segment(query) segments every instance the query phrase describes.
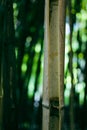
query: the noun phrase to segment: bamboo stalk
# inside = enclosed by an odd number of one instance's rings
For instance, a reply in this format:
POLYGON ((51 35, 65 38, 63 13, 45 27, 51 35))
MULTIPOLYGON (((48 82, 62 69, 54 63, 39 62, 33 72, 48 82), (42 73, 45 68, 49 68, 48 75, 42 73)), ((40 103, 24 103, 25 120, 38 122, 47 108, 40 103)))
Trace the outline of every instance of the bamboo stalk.
POLYGON ((45 31, 44 36, 45 34, 44 39, 44 53, 45 51, 44 56, 44 82, 43 87, 44 85, 43 90, 43 104, 42 102, 43 108, 43 120, 42 129, 45 130, 49 130, 49 86, 48 75, 49 75, 48 71, 49 69, 48 62, 49 52, 48 54, 49 46, 49 0, 45 0, 45 31))
POLYGON ((64 109, 64 63, 65 49, 65 0, 59 0, 58 7, 59 5, 58 10, 58 79, 59 93, 59 108, 60 106, 59 113, 59 130, 62 130, 63 128, 63 123, 64 111, 63 107, 64 109))
POLYGON ((49 128, 51 130, 55 130, 59 129, 59 107, 58 109, 59 105, 59 98, 58 83, 58 0, 54 0, 50 1, 50 16, 49 21, 50 19, 49 23, 50 27, 49 25, 50 31, 50 36, 49 51, 48 49, 49 53, 49 64, 48 62, 49 70, 49 95, 50 109, 49 128))
POLYGON ((72 43, 73 31, 73 27, 72 14, 71 12, 72 8, 72 4, 71 6, 72 2, 71 0, 69 1, 68 1, 69 15, 69 19, 70 33, 69 39, 70 43, 70 51, 69 62, 70 66, 69 70, 70 68, 71 81, 71 85, 70 98, 70 130, 74 130, 75 129, 74 118, 74 103, 73 105, 74 101, 74 90, 73 77, 73 54, 72 43))
POLYGON ((0 67, 1 70, 0 79, 1 77, 0 82, 0 130, 2 130, 2 118, 3 114, 2 116, 3 110, 3 77, 2 66, 2 62, 1 64, 1 69, 0 67))
POLYGON ((0 1, 0 130, 2 130, 2 116, 3 106, 2 101, 3 103, 3 78, 2 65, 2 49, 3 43, 2 45, 3 38, 2 34, 3 35, 2 31, 3 29, 3 15, 4 13, 2 5, 2 1, 0 1))
MULTIPOLYGON (((74 84, 73 84, 73 50, 72 50, 72 32, 70 28, 70 48, 71 48, 71 50, 70 50, 70 58, 69 58, 69 62, 70 62, 70 75, 71 75, 71 91, 70 91, 70 128, 71 130, 75 129, 75 125, 74 125, 74 104, 73 104, 74 103, 74 84)), ((71 28, 71 27, 70 27, 71 28)))
POLYGON ((61 114, 63 113, 62 109, 61 109, 64 105, 63 98, 63 94, 64 70, 64 41, 65 35, 64 37, 65 31, 64 27, 65 19, 65 1, 63 0, 59 1, 59 3, 58 4, 58 0, 45 0, 45 30, 44 47, 44 79, 43 96, 43 130, 61 130, 62 121, 62 117, 61 114), (62 57, 62 62, 61 60, 62 57), (61 53, 62 51, 62 55, 61 53), (61 116, 61 119, 60 117, 61 116))
POLYGON ((4 0, 2 4, 2 5, 5 10, 4 14, 3 29, 3 50, 2 48, 3 53, 2 58, 3 56, 3 62, 2 60, 3 68, 3 119, 2 126, 3 124, 3 129, 14 129, 12 128, 16 129, 15 127, 16 125, 15 115, 16 116, 14 113, 16 112, 14 112, 16 101, 15 102, 16 96, 16 86, 15 81, 16 83, 15 73, 16 69, 15 60, 15 54, 14 37, 14 31, 13 14, 13 1, 11 0, 4 0))

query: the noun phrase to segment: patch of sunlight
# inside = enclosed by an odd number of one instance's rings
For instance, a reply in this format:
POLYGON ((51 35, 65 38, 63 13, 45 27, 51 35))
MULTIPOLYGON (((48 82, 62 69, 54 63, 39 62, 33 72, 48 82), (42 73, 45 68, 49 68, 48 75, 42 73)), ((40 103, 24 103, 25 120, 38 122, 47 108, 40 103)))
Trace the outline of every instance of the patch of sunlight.
POLYGON ((67 89, 71 89, 71 78, 69 74, 67 77, 67 80, 66 83, 67 81, 66 86, 67 89))
POLYGON ((29 43, 32 41, 32 36, 31 38, 30 36, 26 38, 26 42, 30 42, 29 43))
POLYGON ((69 58, 67 54, 65 56, 65 71, 66 71, 69 60, 69 58))
POLYGON ((69 89, 65 89, 64 94, 64 98, 65 96, 64 101, 65 99, 64 103, 65 101, 65 105, 69 105, 69 101, 70 91, 69 89))
POLYGON ((73 70, 74 79, 73 80, 75 85, 78 81, 77 76, 78 71, 75 67, 73 70))
POLYGON ((37 43, 35 47, 35 52, 38 53, 41 51, 41 44, 39 43, 37 43))
POLYGON ((83 53, 86 49, 86 45, 87 44, 83 43, 81 49, 82 47, 82 51, 83 53))
POLYGON ((85 97, 84 91, 82 91, 79 96, 79 101, 80 105, 83 105, 84 101, 84 95, 85 97))
POLYGON ((69 91, 71 88, 71 82, 67 82, 66 85, 66 87, 69 91))
POLYGON ((70 82, 71 82, 71 76, 69 74, 67 77, 67 81, 70 82))
POLYGON ((34 100, 36 101, 40 101, 40 95, 39 91, 36 91, 35 93, 34 100))
POLYGON ((86 5, 86 11, 87 9, 87 3, 86 5))
POLYGON ((70 95, 70 90, 69 89, 65 89, 64 95, 66 96, 64 97, 69 97, 70 95))
POLYGON ((38 90, 41 96, 42 96, 43 88, 43 79, 42 77, 42 82, 39 86, 39 89, 38 90))
POLYGON ((74 31, 76 31, 77 32, 79 28, 79 23, 77 21, 74 25, 74 31))
POLYGON ((81 72, 81 75, 79 75, 79 82, 83 82, 84 78, 84 76, 81 72))
POLYGON ((14 20, 14 24, 15 30, 17 28, 18 24, 17 15, 18 17, 18 11, 19 11, 17 7, 17 3, 13 3, 13 12, 14 20))
MULTIPOLYGON (((32 98, 34 92, 35 78, 36 73, 37 69, 38 61, 39 55, 37 52, 34 57, 34 59, 32 69, 32 73, 28 87, 28 97, 31 98, 32 98)), ((40 90, 40 87, 42 90, 42 84, 43 80, 42 77, 43 69, 41 66, 40 78, 39 76, 38 87, 38 92, 40 96, 42 94, 40 90)), ((41 60, 43 60, 43 56, 42 55, 41 60)), ((36 92, 36 98, 38 94, 36 92)), ((42 62, 41 61, 41 63, 42 63, 42 62)))
POLYGON ((78 57, 79 59, 83 59, 84 56, 83 53, 79 53, 78 57))
POLYGON ((34 82, 35 80, 33 76, 31 76, 28 86, 28 97, 31 98, 33 97, 34 91, 34 82))
POLYGON ((81 12, 82 18, 81 16, 82 20, 87 20, 87 12, 86 11, 82 9, 81 12))
POLYGON ((16 9, 17 7, 17 3, 13 3, 13 9, 16 9))
POLYGON ((34 102, 34 107, 38 108, 39 106, 39 102, 37 101, 34 102))
POLYGON ((74 62, 73 65, 74 68, 77 68, 77 64, 78 66, 77 62, 74 62))
POLYGON ((81 69, 78 68, 77 71, 79 76, 80 74, 81 76, 81 69))
POLYGON ((67 44, 65 47, 65 54, 68 54, 69 50, 69 46, 67 44))
POLYGON ((34 99, 35 103, 34 101, 34 106, 37 107, 39 106, 39 102, 42 96, 42 87, 43 86, 39 85, 38 89, 35 93, 34 99))
POLYGON ((77 20, 78 18, 80 21, 81 17, 81 13, 76 13, 77 20))
MULTIPOLYGON (((66 35, 65 38, 65 46, 66 44, 68 48, 69 39, 69 35, 66 35)), ((66 49, 66 46, 65 47, 66 49)))
POLYGON ((85 42, 87 41, 87 35, 84 35, 84 32, 82 36, 82 41, 85 42))
POLYGON ((28 53, 27 55, 26 53, 23 58, 23 62, 26 63, 28 61, 29 57, 28 53))
POLYGON ((26 72, 27 68, 27 64, 23 63, 21 67, 21 70, 24 74, 26 72))
POLYGON ((69 23, 66 23, 66 33, 64 34, 69 35, 70 33, 70 28, 69 23))
POLYGON ((14 12, 14 16, 17 17, 18 15, 18 10, 15 10, 14 12))
POLYGON ((34 91, 34 90, 35 77, 37 66, 38 59, 38 55, 37 53, 34 57, 33 65, 32 69, 32 73, 28 86, 28 97, 31 98, 32 98, 34 91))
POLYGON ((85 84, 84 82, 80 82, 82 83, 78 83, 75 88, 75 90, 77 93, 81 93, 83 90, 84 92, 85 84))
POLYGON ((18 56, 18 48, 16 46, 15 51, 15 55, 17 59, 18 56))
POLYGON ((86 11, 82 9, 81 12, 76 14, 77 19, 84 21, 87 20, 87 12, 86 11))
POLYGON ((87 9, 87 0, 83 0, 82 3, 82 5, 81 5, 84 10, 87 9))
POLYGON ((79 61, 80 67, 84 69, 85 67, 86 62, 85 61, 84 59, 79 59, 79 61))
POLYGON ((74 52, 76 52, 78 50, 79 46, 78 42, 76 41, 78 40, 73 40, 73 42, 72 47, 74 52))
POLYGON ((78 61, 77 56, 75 53, 73 56, 73 62, 76 63, 77 63, 77 59, 78 61))
POLYGON ((28 36, 26 39, 26 41, 25 46, 28 47, 30 46, 30 42, 32 41, 32 37, 28 36))

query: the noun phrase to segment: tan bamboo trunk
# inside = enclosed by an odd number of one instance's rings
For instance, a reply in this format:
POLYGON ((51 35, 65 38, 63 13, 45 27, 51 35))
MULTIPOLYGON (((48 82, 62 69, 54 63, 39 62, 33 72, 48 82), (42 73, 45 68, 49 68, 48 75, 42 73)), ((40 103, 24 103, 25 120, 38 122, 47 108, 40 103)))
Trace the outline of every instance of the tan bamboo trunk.
POLYGON ((63 129, 63 125, 64 111, 64 63, 65 49, 65 0, 59 0, 58 7, 58 80, 59 94, 59 108, 60 106, 59 113, 59 130, 62 130, 63 129))
POLYGON ((60 109, 64 106, 63 98, 63 94, 64 70, 64 42, 65 36, 64 38, 65 31, 64 27, 65 19, 65 1, 63 0, 60 1, 56 0, 45 0, 45 30, 44 47, 44 79, 43 96, 43 126, 43 130, 61 130, 61 124, 62 126, 61 120, 62 122, 62 115, 61 117, 62 111, 60 111, 64 109, 60 109))

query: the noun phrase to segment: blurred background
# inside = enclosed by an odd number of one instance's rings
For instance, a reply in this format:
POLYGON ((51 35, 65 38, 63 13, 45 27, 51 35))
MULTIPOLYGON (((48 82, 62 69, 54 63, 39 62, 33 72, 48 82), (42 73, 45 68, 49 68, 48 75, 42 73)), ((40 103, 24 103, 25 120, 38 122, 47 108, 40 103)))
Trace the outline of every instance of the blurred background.
MULTIPOLYGON (((43 50, 44 44, 44 14, 45 0, 13 0, 13 2, 10 0, 1 0, 0 3, 0 130, 42 130, 42 107, 43 73, 43 64, 44 54, 43 50)), ((87 130, 87 53, 87 0, 66 0, 66 33, 65 31, 66 36, 65 43, 65 65, 64 88, 64 97, 65 107, 64 126, 64 130, 87 130)))

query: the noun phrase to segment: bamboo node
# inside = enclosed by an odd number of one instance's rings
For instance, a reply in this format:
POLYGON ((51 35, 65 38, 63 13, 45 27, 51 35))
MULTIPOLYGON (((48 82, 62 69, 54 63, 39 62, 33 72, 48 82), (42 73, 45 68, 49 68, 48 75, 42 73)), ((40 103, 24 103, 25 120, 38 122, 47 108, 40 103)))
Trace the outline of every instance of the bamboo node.
POLYGON ((59 117, 59 111, 63 109, 64 109, 64 105, 59 105, 59 100, 56 96, 55 98, 51 98, 50 100, 50 104, 48 103, 44 103, 43 101, 42 106, 44 108, 49 109, 50 113, 50 116, 55 116, 59 117))
POLYGON ((49 104, 43 102, 42 105, 44 108, 49 109, 49 104))
POLYGON ((63 109, 64 107, 64 105, 59 105, 59 100, 56 96, 55 98, 51 98, 50 101, 50 116, 55 116, 59 117, 59 111, 63 109))

